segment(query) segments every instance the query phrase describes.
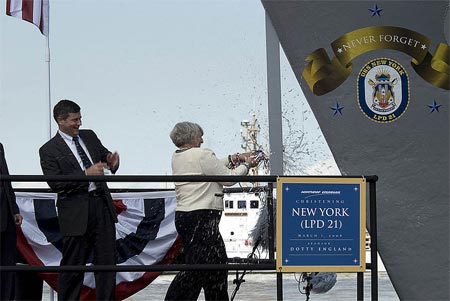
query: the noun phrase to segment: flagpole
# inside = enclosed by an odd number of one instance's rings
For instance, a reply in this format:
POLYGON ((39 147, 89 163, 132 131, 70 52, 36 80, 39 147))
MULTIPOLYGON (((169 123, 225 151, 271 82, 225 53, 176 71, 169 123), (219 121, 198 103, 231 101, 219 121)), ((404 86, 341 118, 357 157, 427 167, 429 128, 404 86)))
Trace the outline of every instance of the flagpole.
MULTIPOLYGON (((50 68, 50 55, 49 38, 49 34, 48 32, 46 36, 45 34, 46 40, 45 61, 47 65, 47 81, 46 90, 48 106, 47 114, 48 126, 48 139, 51 139, 52 134, 51 132, 52 116, 51 95, 51 88, 50 73, 51 75, 50 68)), ((50 289, 49 295, 50 293, 50 301, 54 301, 55 299, 55 292, 50 286, 49 291, 50 289)))
POLYGON ((50 139, 52 135, 51 131, 52 117, 52 113, 51 115, 52 110, 51 103, 51 83, 50 78, 51 80, 50 73, 50 53, 49 40, 49 36, 46 36, 46 47, 45 60, 47 64, 47 91, 48 111, 47 119, 48 121, 48 139, 50 139))
MULTIPOLYGON (((47 66, 47 83, 46 87, 47 93, 48 111, 47 109, 48 131, 48 139, 50 140, 52 136, 51 128, 52 120, 52 114, 51 91, 51 71, 50 60, 51 62, 50 56, 49 37, 50 33, 49 28, 49 2, 43 1, 43 5, 48 7, 44 7, 43 12, 47 14, 41 17, 46 18, 46 23, 47 27, 44 30, 46 41, 45 59, 47 66)), ((55 292, 50 286, 50 301, 55 301, 55 292)))

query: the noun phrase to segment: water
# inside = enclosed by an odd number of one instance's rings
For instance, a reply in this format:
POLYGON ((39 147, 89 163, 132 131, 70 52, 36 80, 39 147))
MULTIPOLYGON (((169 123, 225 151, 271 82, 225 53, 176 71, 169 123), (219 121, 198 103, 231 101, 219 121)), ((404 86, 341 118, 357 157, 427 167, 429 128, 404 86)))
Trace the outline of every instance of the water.
MULTIPOLYGON (((276 300, 277 293, 276 282, 276 274, 268 273, 245 274, 244 281, 233 300, 276 300)), ((315 294, 313 293, 309 296, 311 301, 327 300, 340 301, 356 300, 357 284, 357 273, 339 273, 337 277, 337 282, 331 290, 323 294, 315 294)), ((144 301, 163 300, 166 292, 175 274, 163 274, 153 281, 149 286, 130 297, 125 300, 130 301, 144 301)), ((299 293, 298 286, 293 273, 285 273, 283 276, 283 300, 306 300, 306 295, 299 293)), ((378 292, 379 300, 388 301, 397 301, 399 300, 393 288, 389 278, 386 272, 379 272, 378 276, 378 292)), ((364 300, 371 300, 370 276, 370 272, 364 273, 364 300)), ((235 278, 234 273, 230 273, 229 280, 229 295, 231 296, 236 286, 232 283, 235 278)), ((44 290, 45 296, 43 300, 50 300, 48 286, 44 290)), ((203 292, 198 300, 204 300, 203 292)))

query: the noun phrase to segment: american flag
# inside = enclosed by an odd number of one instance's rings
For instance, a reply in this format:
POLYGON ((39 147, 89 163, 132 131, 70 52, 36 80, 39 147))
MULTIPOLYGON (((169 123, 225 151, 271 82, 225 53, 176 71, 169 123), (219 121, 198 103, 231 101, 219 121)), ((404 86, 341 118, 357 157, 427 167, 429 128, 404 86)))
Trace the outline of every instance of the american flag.
POLYGON ((49 35, 49 0, 6 0, 6 14, 13 17, 19 18, 26 21, 30 22, 34 24, 38 27, 42 34, 48 37, 49 35))

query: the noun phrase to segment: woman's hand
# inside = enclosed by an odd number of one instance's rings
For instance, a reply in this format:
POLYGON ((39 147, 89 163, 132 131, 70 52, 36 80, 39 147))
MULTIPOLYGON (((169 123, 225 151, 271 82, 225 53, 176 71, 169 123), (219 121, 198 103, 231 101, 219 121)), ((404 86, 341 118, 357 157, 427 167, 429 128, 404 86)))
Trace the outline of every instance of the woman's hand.
POLYGON ((256 167, 258 164, 259 163, 257 159, 256 160, 256 155, 252 152, 247 154, 250 154, 245 158, 245 162, 248 163, 250 168, 256 167))
POLYGON ((265 156, 263 152, 261 151, 251 151, 253 152, 240 153, 236 153, 228 157, 230 165, 235 167, 242 163, 247 163, 250 168, 256 167, 260 162, 262 160, 264 160, 265 156))
POLYGON ((248 152, 244 153, 236 153, 235 156, 239 162, 244 163, 242 162, 247 162, 248 164, 249 157, 250 157, 255 153, 253 152, 248 152))

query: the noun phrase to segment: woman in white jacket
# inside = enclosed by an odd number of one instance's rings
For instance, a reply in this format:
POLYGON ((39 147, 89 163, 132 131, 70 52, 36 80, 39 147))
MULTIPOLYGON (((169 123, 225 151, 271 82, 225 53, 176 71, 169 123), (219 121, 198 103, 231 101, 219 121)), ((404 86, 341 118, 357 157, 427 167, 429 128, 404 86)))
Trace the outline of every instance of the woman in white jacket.
MULTIPOLYGON (((175 221, 176 228, 183 241, 183 248, 184 264, 223 264, 227 262, 227 256, 225 246, 219 230, 219 224, 223 208, 223 186, 230 186, 235 183, 199 182, 176 182, 175 187, 177 202, 175 221)), ((257 162, 251 153, 229 155, 226 159, 221 160, 217 158, 212 150, 200 147, 203 142, 203 130, 198 124, 190 122, 179 122, 175 126, 169 136, 178 148, 172 156, 172 169, 173 175, 244 175, 248 174, 250 168, 256 166, 257 162)), ((174 279, 168 289, 165 300, 197 300, 203 287, 206 300, 228 300, 227 283, 228 270, 220 271, 180 271, 174 279)))

